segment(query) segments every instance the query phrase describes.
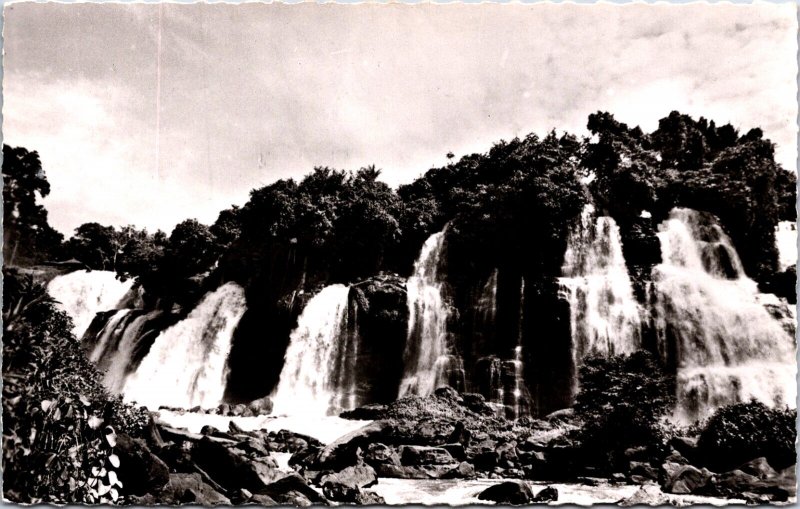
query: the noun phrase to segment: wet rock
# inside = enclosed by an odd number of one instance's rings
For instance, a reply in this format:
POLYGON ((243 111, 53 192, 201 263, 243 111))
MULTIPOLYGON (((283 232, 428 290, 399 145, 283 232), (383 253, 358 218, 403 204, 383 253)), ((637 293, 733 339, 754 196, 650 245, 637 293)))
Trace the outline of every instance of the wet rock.
POLYGON ((470 410, 478 414, 487 415, 493 415, 494 411, 490 405, 485 400, 484 396, 480 394, 470 393, 466 393, 461 395, 463 405, 470 410))
POLYGON ((385 505, 385 500, 381 496, 374 492, 369 490, 366 490, 359 492, 354 501, 357 505, 385 505))
POLYGON ((559 494, 556 488, 548 486, 536 494, 533 499, 533 502, 538 503, 545 503, 555 501, 557 502, 559 494))
POLYGON ((459 443, 450 443, 442 446, 454 459, 458 461, 462 461, 466 459, 466 452, 463 445, 459 443))
POLYGON ((631 461, 629 464, 629 474, 632 478, 635 476, 647 480, 658 480, 658 474, 657 470, 648 463, 635 461, 631 461))
POLYGON ((493 470, 497 466, 499 459, 499 452, 492 450, 490 451, 485 451, 474 455, 471 460, 472 462, 478 470, 489 471, 493 470))
POLYGON ((400 449, 401 464, 405 466, 435 465, 448 464, 454 463, 454 460, 450 453, 444 448, 419 446, 401 446, 400 449))
POLYGON ((230 408, 231 409, 228 415, 233 416, 244 416, 247 410, 247 407, 243 404, 237 404, 230 408))
POLYGON ((309 486, 303 478, 296 474, 291 474, 286 477, 270 484, 254 493, 267 495, 280 504, 285 504, 306 506, 312 504, 326 504, 327 500, 315 490, 309 486))
POLYGON ((127 493, 140 495, 157 490, 169 482, 169 468, 159 457, 153 454, 143 439, 134 439, 123 433, 118 433, 114 451, 120 459, 120 466, 117 473, 127 493))
POLYGON ((233 420, 229 420, 228 430, 230 434, 243 434, 246 432, 233 420))
POLYGON ((675 437, 670 440, 669 445, 682 456, 692 463, 703 464, 696 461, 699 459, 698 449, 698 439, 693 437, 675 437))
MULTIPOLYGON (((369 465, 362 463, 355 466, 349 467, 337 472, 325 475, 320 478, 319 484, 323 486, 330 486, 334 488, 343 487, 350 488, 355 491, 374 485, 378 482, 378 477, 376 471, 369 465)), ((327 497, 336 500, 353 501, 334 497, 327 497)))
POLYGON ((187 474, 181 473, 170 474, 167 484, 154 496, 159 504, 172 505, 188 504, 208 506, 209 505, 230 505, 231 501, 227 497, 215 490, 209 485, 203 481, 200 475, 196 473, 187 474))
POLYGON ((210 425, 205 425, 201 428, 200 433, 202 435, 212 435, 216 434, 220 432, 220 430, 210 425))
POLYGON ((248 457, 245 452, 239 449, 209 440, 207 436, 202 438, 192 450, 191 459, 216 482, 227 490, 233 491, 243 487, 255 493, 269 483, 286 475, 286 474, 278 470, 277 465, 273 459, 269 457, 258 458, 248 457))
POLYGON ((572 420, 574 417, 574 408, 566 408, 559 410, 555 411, 545 416, 545 420, 553 422, 572 420))
POLYGON ((665 492, 677 494, 690 494, 698 492, 704 488, 709 482, 712 476, 711 472, 704 468, 700 469, 691 465, 684 465, 667 462, 662 465, 663 477, 663 488, 665 492))
POLYGON ((271 413, 273 408, 273 404, 271 399, 267 396, 263 396, 265 397, 252 401, 248 406, 248 408, 253 415, 267 415, 271 413))
POLYGON ((383 437, 390 433, 389 429, 392 424, 388 421, 376 421, 343 436, 336 440, 321 450, 315 461, 315 465, 321 468, 328 469, 337 469, 356 464, 357 462, 357 451, 360 449, 366 449, 370 443, 380 442, 383 437))
POLYGON ((646 484, 641 486, 633 495, 617 502, 617 505, 624 507, 628 507, 641 505, 658 506, 668 505, 670 502, 669 498, 665 495, 657 485, 651 484, 646 484))
POLYGON ((272 506, 279 505, 277 501, 276 501, 271 497, 267 495, 263 494, 254 494, 250 499, 250 501, 259 505, 266 506, 272 506))
POLYGON ((454 470, 458 468, 459 464, 453 464, 449 465, 433 465, 409 466, 381 465, 375 469, 380 477, 384 477, 408 479, 441 479, 445 478, 454 470))
POLYGON ((465 447, 469 446, 471 439, 471 434, 469 430, 467 430, 463 421, 457 421, 454 428, 447 441, 449 443, 458 443, 465 447))
POLYGON ((400 466, 401 464, 400 456, 394 448, 385 445, 381 443, 374 443, 368 445, 366 452, 364 454, 364 461, 373 466, 382 465, 391 465, 400 466))
POLYGON ((442 478, 449 479, 468 479, 476 477, 474 466, 466 461, 462 461, 457 467, 451 470, 444 474, 442 478))
POLYGON ((752 460, 739 466, 736 470, 738 470, 762 480, 777 478, 779 474, 768 462, 763 456, 752 460))
POLYGON ((492 501, 499 504, 512 505, 521 505, 530 503, 533 499, 533 495, 530 488, 527 483, 520 481, 508 481, 489 487, 478 495, 478 499, 492 501))

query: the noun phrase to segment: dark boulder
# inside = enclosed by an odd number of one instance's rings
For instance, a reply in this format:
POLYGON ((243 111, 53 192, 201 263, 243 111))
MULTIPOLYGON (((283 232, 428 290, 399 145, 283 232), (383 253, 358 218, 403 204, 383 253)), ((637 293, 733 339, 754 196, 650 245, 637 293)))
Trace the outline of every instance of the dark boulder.
POLYGON ((557 501, 559 496, 558 490, 554 487, 548 486, 543 489, 536 494, 533 499, 533 503, 546 503, 550 502, 557 501))
POLYGON ((620 507, 642 506, 646 505, 651 506, 664 506, 669 504, 670 502, 669 498, 661 491, 657 485, 651 484, 646 484, 641 486, 633 495, 617 502, 620 507))
POLYGON ((752 460, 739 466, 736 470, 738 470, 750 475, 754 476, 762 480, 778 478, 778 473, 763 456, 752 460))
POLYGON ((373 466, 374 467, 380 465, 393 465, 400 466, 401 464, 400 456, 395 449, 381 443, 368 444, 365 454, 364 452, 364 461, 373 466))
POLYGON ((691 465, 684 465, 667 462, 662 465, 663 480, 662 485, 665 492, 677 494, 691 494, 699 492, 709 483, 713 474, 705 468, 699 469, 691 465))
POLYGON ((169 468, 159 457, 152 453, 143 439, 135 439, 123 433, 117 433, 114 453, 119 457, 120 465, 117 472, 119 479, 123 484, 125 492, 136 495, 140 495, 157 490, 167 484, 169 480, 169 468))
POLYGON ((354 502, 359 505, 385 505, 385 500, 381 496, 374 492, 369 490, 362 490, 355 498, 354 502))
POLYGON ((315 490, 309 486, 303 478, 296 474, 291 474, 275 482, 271 483, 254 493, 267 495, 276 501, 281 504, 300 505, 321 504, 327 504, 327 500, 315 490))
POLYGON ((449 479, 468 479, 476 477, 474 466, 466 461, 462 461, 457 467, 451 470, 444 474, 442 478, 449 479))
POLYGON ((271 413, 273 408, 273 404, 271 400, 268 396, 264 396, 264 397, 253 401, 249 403, 248 408, 253 415, 267 415, 271 413))
POLYGON ((326 469, 337 469, 356 464, 358 460, 356 452, 360 449, 366 449, 370 443, 380 442, 382 438, 390 434, 391 423, 387 421, 376 421, 341 437, 322 449, 315 460, 315 466, 326 469))
POLYGON ((455 463, 454 459, 446 449, 436 447, 414 446, 401 446, 400 451, 401 463, 405 466, 436 465, 455 463))
POLYGON ((328 499, 344 502, 355 502, 358 494, 361 489, 374 485, 379 481, 375 471, 371 466, 362 463, 355 466, 348 467, 338 472, 325 475, 320 478, 319 483, 323 487, 323 492, 328 499))
POLYGON ((168 482, 155 496, 157 503, 165 505, 175 505, 188 504, 204 506, 215 505, 230 505, 231 501, 225 496, 217 491, 208 484, 204 482, 200 474, 194 473, 187 474, 181 473, 169 474, 168 482))
POLYGON ((527 504, 533 501, 533 495, 531 490, 527 483, 520 481, 507 481, 490 487, 483 491, 478 495, 478 499, 492 501, 499 504, 510 505, 520 505, 527 504))
POLYGON ((286 474, 278 470, 277 465, 271 457, 249 457, 244 450, 211 440, 205 436, 193 448, 191 456, 192 460, 216 482, 227 490, 232 491, 242 488, 247 489, 254 493, 263 488, 266 484, 282 477, 286 474))

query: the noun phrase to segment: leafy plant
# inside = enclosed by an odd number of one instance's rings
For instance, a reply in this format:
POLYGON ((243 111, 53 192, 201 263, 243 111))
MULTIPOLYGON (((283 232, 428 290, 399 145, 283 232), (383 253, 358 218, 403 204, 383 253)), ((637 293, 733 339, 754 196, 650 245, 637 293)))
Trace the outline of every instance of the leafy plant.
POLYGON ((706 466, 715 471, 725 471, 758 457, 765 457, 774 468, 781 469, 795 463, 796 459, 795 443, 797 411, 793 409, 772 409, 757 400, 728 406, 718 409, 708 421, 699 436, 698 447, 706 466))
POLYGON ((99 374, 85 356, 78 341, 71 333, 72 323, 68 316, 55 308, 51 299, 47 298, 42 284, 8 270, 4 270, 4 319, 3 352, 3 467, 4 493, 9 500, 28 503, 110 503, 123 501, 122 486, 118 478, 119 457, 113 453, 118 429, 139 435, 149 421, 149 414, 110 397, 102 387, 99 374))
POLYGON ((663 372, 658 362, 651 354, 641 351, 628 356, 596 357, 586 359, 580 369, 580 389, 576 399, 575 411, 582 419, 584 424, 577 437, 581 443, 588 460, 596 462, 601 467, 618 468, 624 460, 624 449, 636 446, 648 446, 655 455, 662 448, 665 437, 659 422, 674 406, 674 379, 663 372))

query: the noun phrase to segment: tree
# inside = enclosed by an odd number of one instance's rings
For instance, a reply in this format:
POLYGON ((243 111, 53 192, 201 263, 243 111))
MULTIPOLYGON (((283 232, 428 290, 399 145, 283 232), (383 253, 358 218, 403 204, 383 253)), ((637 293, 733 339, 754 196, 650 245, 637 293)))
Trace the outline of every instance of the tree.
POLYGON ((111 226, 104 226, 94 222, 81 224, 75 231, 75 235, 68 240, 66 249, 69 255, 79 260, 92 269, 101 270, 114 270, 117 256, 120 245, 116 230, 111 226))
POLYGON ((195 219, 188 219, 175 226, 169 238, 167 246, 167 254, 170 259, 172 268, 179 274, 185 277, 192 276, 210 269, 216 260, 218 254, 214 237, 211 233, 209 227, 200 223, 195 219))
POLYGON ((46 197, 50 192, 50 186, 43 171, 38 153, 29 151, 21 147, 12 148, 4 144, 2 169, 4 184, 3 190, 4 206, 4 243, 3 250, 5 264, 38 263, 59 254, 63 236, 49 225, 47 212, 44 207, 38 204, 37 200, 46 197))
POLYGON ((159 230, 151 236, 146 229, 140 230, 130 225, 122 228, 116 235, 117 251, 117 260, 115 266, 117 273, 123 277, 132 277, 141 276, 151 273, 160 263, 167 245, 167 239, 165 233, 159 230))
POLYGON ((657 450, 662 446, 662 438, 659 420, 674 408, 674 378, 665 374, 658 362, 651 354, 641 351, 628 356, 596 357, 586 359, 580 369, 580 388, 575 405, 576 414, 582 418, 584 425, 578 435, 588 461, 612 469, 617 468, 625 461, 624 450, 634 446, 644 446, 657 450))

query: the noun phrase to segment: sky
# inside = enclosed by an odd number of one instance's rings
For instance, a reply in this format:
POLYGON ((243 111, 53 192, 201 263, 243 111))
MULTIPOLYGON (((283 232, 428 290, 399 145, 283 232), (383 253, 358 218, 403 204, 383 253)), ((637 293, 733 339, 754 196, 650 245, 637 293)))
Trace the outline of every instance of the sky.
POLYGON ((393 186, 410 182, 431 168, 445 164, 448 151, 458 156, 486 151, 498 140, 555 129, 585 136, 588 114, 600 110, 612 112, 617 119, 651 132, 671 110, 734 125, 744 131, 759 126, 776 145, 776 159, 787 169, 796 170, 797 5, 790 4, 586 5, 541 3, 536 5, 102 4, 17 3, 5 6, 3 101, 3 143, 38 151, 52 191, 44 201, 53 226, 69 237, 77 226, 88 221, 166 230, 188 217, 211 224, 221 209, 246 203, 249 191, 286 177, 301 178, 317 165, 352 170, 374 164, 383 171, 381 179, 393 186))

